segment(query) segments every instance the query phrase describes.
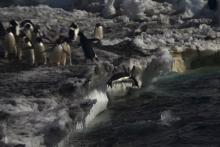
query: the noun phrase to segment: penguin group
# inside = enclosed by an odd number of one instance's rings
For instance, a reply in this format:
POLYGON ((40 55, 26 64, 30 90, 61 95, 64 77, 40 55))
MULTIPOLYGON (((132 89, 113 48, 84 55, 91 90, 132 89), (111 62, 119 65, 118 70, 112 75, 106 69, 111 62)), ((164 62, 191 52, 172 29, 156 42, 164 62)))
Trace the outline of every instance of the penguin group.
POLYGON ((68 29, 67 36, 59 35, 59 37, 56 41, 52 42, 53 46, 48 49, 46 44, 48 43, 43 40, 48 40, 51 42, 42 31, 40 26, 35 24, 30 20, 24 20, 20 23, 15 20, 10 20, 7 25, 0 22, 0 47, 1 45, 0 52, 2 58, 8 59, 9 62, 18 62, 30 65, 30 66, 43 65, 54 65, 58 66, 72 65, 72 48, 71 46, 74 41, 77 42, 78 40, 85 58, 85 61, 89 60, 93 62, 99 60, 93 49, 93 42, 99 42, 104 38, 103 30, 103 26, 99 23, 96 24, 94 30, 94 38, 92 39, 87 38, 76 23, 71 23, 68 29))

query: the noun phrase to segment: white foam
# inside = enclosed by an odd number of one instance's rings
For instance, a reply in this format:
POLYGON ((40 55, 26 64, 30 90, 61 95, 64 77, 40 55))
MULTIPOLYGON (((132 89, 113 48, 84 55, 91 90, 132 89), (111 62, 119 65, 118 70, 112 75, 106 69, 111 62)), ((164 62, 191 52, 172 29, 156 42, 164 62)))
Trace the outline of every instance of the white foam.
POLYGON ((148 10, 152 9, 153 11, 153 7, 154 9, 156 3, 154 1, 150 0, 123 0, 123 1, 121 5, 123 11, 122 11, 124 15, 125 15, 132 19, 140 19, 145 18, 145 11, 148 10))
POLYGON ((93 106, 90 111, 89 115, 86 117, 85 122, 85 126, 87 127, 90 122, 100 113, 107 109, 108 99, 108 98, 105 92, 99 90, 95 90, 93 91, 86 96, 86 99, 97 100, 97 101, 93 106))
POLYGON ((172 123, 177 121, 181 119, 180 118, 173 115, 175 114, 171 113, 173 112, 169 110, 165 111, 164 110, 161 114, 161 119, 160 120, 162 125, 170 126, 171 124, 172 123))
POLYGON ((204 0, 170 0, 171 3, 175 5, 177 11, 180 11, 184 12, 184 16, 187 17, 192 17, 200 12, 205 6, 207 2, 204 0))
POLYGON ((132 83, 125 83, 121 82, 123 83, 117 83, 113 84, 113 85, 112 87, 108 87, 107 90, 108 96, 111 98, 121 97, 126 95, 128 91, 128 87, 132 87, 132 83))

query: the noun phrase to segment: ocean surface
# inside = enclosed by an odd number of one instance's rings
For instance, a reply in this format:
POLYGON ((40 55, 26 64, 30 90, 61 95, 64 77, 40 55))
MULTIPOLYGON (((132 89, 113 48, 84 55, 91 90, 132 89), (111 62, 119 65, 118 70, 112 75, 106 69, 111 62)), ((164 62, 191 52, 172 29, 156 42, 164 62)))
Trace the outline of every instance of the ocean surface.
POLYGON ((190 71, 184 74, 170 73, 157 79, 158 80, 146 87, 138 90, 132 89, 130 90, 128 96, 114 98, 109 105, 107 110, 97 116, 87 128, 72 135, 71 140, 71 144, 75 147, 219 147, 220 145, 220 67, 206 67, 190 71))

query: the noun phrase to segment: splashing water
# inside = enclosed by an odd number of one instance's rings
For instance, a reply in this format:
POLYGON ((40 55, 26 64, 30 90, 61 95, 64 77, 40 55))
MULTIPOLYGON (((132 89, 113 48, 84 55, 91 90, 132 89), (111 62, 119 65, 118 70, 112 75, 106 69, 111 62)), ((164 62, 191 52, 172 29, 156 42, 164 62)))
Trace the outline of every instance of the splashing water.
POLYGON ((161 116, 160 120, 162 125, 170 126, 171 124, 172 123, 177 121, 181 119, 180 118, 175 116, 174 115, 172 112, 173 111, 167 110, 165 112, 164 110, 161 114, 161 116))
POLYGON ((107 109, 108 99, 108 98, 105 92, 97 90, 92 91, 89 95, 88 93, 88 96, 86 96, 86 99, 96 100, 97 101, 93 106, 90 111, 89 115, 86 117, 85 122, 85 126, 87 127, 92 120, 100 113, 107 109))

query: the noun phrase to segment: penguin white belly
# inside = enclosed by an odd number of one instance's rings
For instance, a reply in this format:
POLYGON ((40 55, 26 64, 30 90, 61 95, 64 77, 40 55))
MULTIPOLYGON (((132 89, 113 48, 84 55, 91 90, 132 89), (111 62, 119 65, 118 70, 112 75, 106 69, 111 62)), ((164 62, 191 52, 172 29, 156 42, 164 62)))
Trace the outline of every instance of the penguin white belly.
POLYGON ((79 28, 75 28, 77 29, 74 29, 74 41, 76 41, 78 37, 79 32, 79 28))
POLYGON ((66 49, 63 47, 63 50, 60 61, 60 64, 64 66, 66 65, 67 54, 64 50, 66 49))
POLYGON ((35 53, 36 63, 39 64, 47 64, 47 56, 45 47, 43 43, 36 43, 35 46, 35 51, 34 49, 35 53))
POLYGON ((4 40, 4 46, 6 54, 6 57, 8 57, 8 55, 18 56, 17 55, 17 51, 16 44, 15 35, 14 37, 13 33, 9 32, 11 33, 6 34, 4 40))
POLYGON ((22 56, 26 64, 33 65, 35 64, 35 56, 33 47, 32 47, 30 42, 24 46, 24 49, 22 55, 24 56, 22 56))
POLYGON ((96 28, 95 31, 95 38, 100 40, 103 39, 103 27, 99 26, 101 27, 96 28))
POLYGON ((69 44, 68 43, 64 43, 62 44, 63 50, 61 61, 61 65, 66 65, 66 62, 68 65, 72 65, 71 59, 72 61, 71 56, 71 48, 69 44))
POLYGON ((63 48, 62 45, 57 45, 53 50, 50 55, 49 58, 51 64, 54 65, 60 65, 61 57, 63 52, 63 48))
POLYGON ((30 30, 25 30, 25 34, 31 41, 32 39, 32 31, 30 30))

